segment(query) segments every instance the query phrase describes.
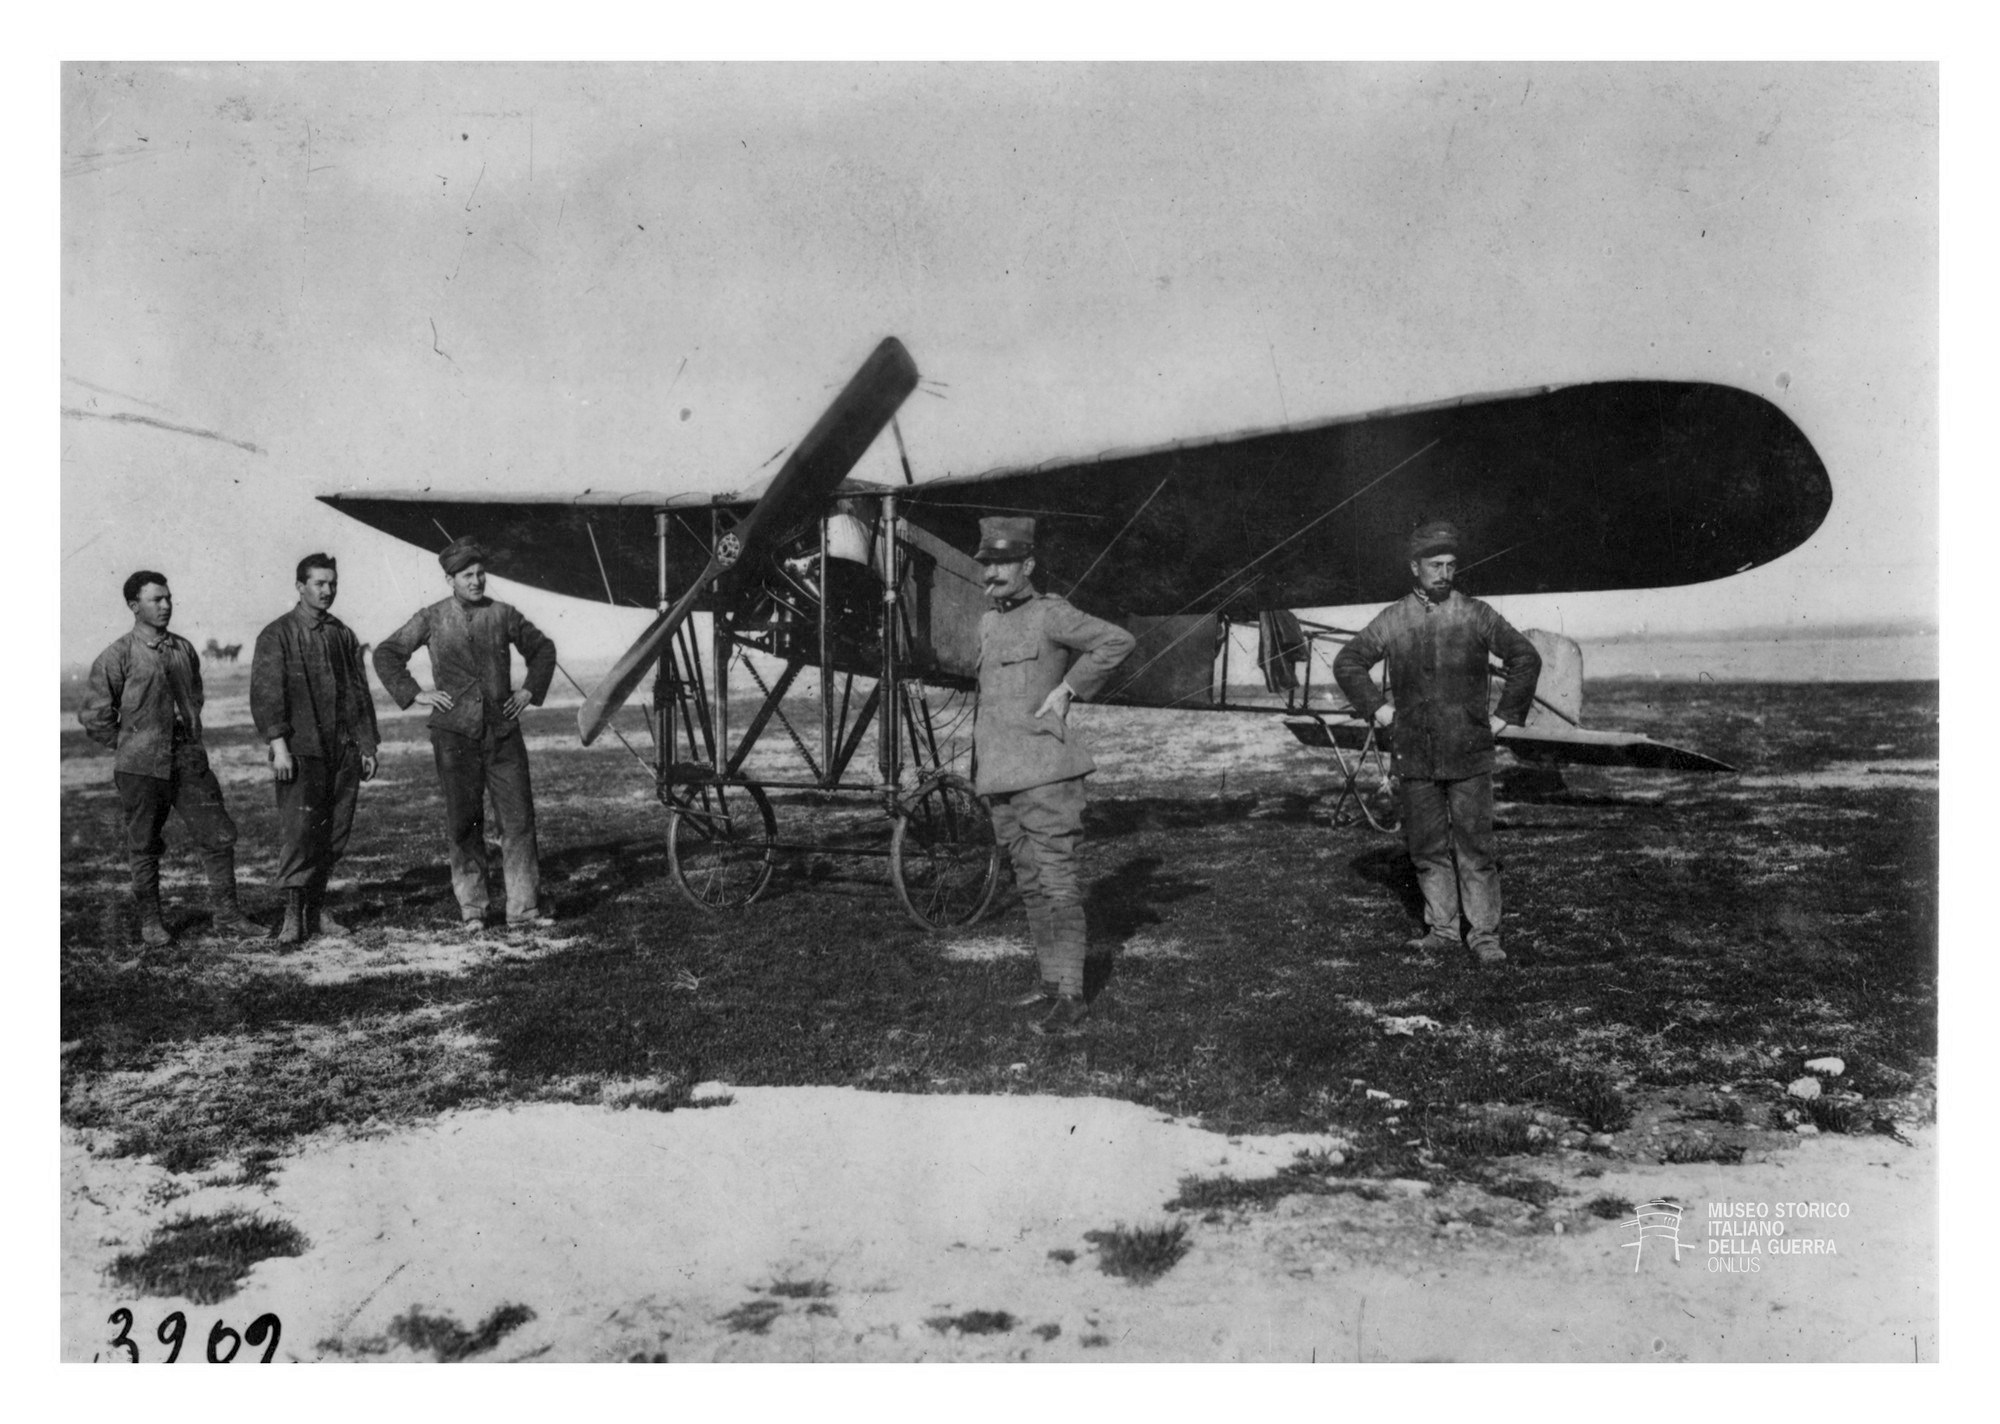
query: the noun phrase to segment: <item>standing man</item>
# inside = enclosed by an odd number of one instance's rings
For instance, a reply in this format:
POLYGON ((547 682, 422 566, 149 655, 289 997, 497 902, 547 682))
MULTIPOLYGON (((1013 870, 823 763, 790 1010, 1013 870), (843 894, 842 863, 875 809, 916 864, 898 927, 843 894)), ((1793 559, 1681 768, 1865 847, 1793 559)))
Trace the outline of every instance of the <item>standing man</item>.
POLYGON ((489 899, 484 799, 490 793, 501 827, 507 922, 512 928, 550 923, 539 897, 538 853, 528 758, 517 718, 530 706, 543 703, 556 669, 557 647, 513 606, 485 598, 486 552, 469 537, 452 541, 439 556, 452 595, 422 609, 373 651, 377 677, 402 709, 420 701, 431 709, 429 729, 445 804, 452 884, 465 928, 476 931, 484 925, 489 899), (429 647, 434 689, 422 692, 408 671, 408 660, 419 647, 429 647), (520 650, 528 667, 523 687, 511 688, 510 646, 520 650))
POLYGON ((94 662, 78 721, 93 741, 116 749, 114 778, 124 812, 130 876, 144 944, 157 949, 174 943, 162 920, 158 871, 169 813, 178 810, 204 858, 215 931, 243 938, 263 938, 265 931, 244 917, 237 899, 233 850, 237 833, 209 764, 202 738, 203 687, 197 654, 188 641, 168 631, 173 599, 164 574, 142 569, 126 579, 122 592, 134 620, 133 629, 105 649, 94 662))
POLYGON ((286 892, 286 908, 278 942, 290 947, 323 930, 340 935, 346 929, 323 907, 329 878, 344 851, 352 826, 359 784, 376 774, 378 742, 376 718, 357 638, 330 610, 337 595, 337 560, 323 552, 302 559, 296 569, 297 602, 294 609, 265 627, 256 640, 252 666, 251 710, 258 732, 268 742, 282 838, 277 884, 286 892))
POLYGON ((1034 590, 1034 520, 1021 517, 983 517, 978 553, 992 608, 981 617, 979 696, 974 743, 975 789, 990 805, 997 838, 1010 855, 1031 928, 1041 976, 1040 988, 1010 1003, 1013 1008, 1049 1008, 1033 1028, 1054 1035, 1073 1031, 1087 1018, 1083 977, 1087 945, 1084 909, 1076 868, 1085 803, 1084 777, 1096 768, 1078 733, 1067 727, 1067 713, 1072 699, 1093 696, 1136 645, 1128 631, 1079 611, 1063 598, 1034 590))
POLYGON ((1375 617, 1334 659, 1334 678, 1358 715, 1394 732, 1394 772, 1401 782, 1406 843, 1423 892, 1427 930, 1404 946, 1410 952, 1459 950, 1461 911, 1470 927, 1466 943, 1483 966, 1505 962, 1499 934, 1501 899, 1493 831, 1493 773, 1495 736, 1504 725, 1523 725, 1533 697, 1541 661, 1533 646, 1488 604, 1455 591, 1454 583, 1462 541, 1454 524, 1435 520, 1416 529, 1407 546, 1413 591, 1375 617), (1369 668, 1385 657, 1396 706, 1392 709, 1369 679, 1369 668), (1503 694, 1489 716, 1489 655, 1502 660, 1503 694))

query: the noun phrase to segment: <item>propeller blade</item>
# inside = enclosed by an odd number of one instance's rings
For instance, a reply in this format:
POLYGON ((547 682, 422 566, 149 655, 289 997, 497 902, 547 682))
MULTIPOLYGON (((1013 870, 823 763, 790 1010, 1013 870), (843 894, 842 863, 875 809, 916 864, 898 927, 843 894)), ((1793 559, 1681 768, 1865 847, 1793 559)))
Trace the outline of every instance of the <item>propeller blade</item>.
POLYGON ((605 677, 590 691, 578 712, 578 728, 582 744, 589 747, 643 679, 667 641, 692 611, 695 602, 713 580, 714 574, 707 569, 667 613, 659 615, 605 677))
POLYGON ((882 341, 797 446, 747 516, 721 538, 707 566, 667 613, 659 616, 586 699, 577 716, 582 744, 590 745, 640 683, 662 647, 688 617, 702 593, 741 562, 762 552, 763 543, 810 511, 823 507, 917 384, 918 372, 902 342, 891 336, 882 341))

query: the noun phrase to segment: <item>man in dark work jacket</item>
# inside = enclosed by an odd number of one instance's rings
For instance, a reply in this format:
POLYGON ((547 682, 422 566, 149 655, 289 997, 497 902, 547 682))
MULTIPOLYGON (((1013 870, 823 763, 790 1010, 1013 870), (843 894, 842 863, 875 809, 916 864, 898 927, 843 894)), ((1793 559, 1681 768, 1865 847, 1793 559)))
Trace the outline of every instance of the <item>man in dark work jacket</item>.
POLYGON ((1061 597, 1034 590, 1034 520, 1022 517, 982 518, 979 560, 993 606, 981 617, 978 707, 974 733, 976 790, 989 804, 998 840, 1012 859, 1040 966, 1042 987, 1013 1002, 1015 1007, 1047 1007, 1035 1029, 1045 1033, 1073 1033, 1088 1016, 1082 992, 1087 943, 1083 900, 1075 862, 1082 835, 1085 778, 1096 766, 1066 717, 1072 698, 1093 696, 1136 644, 1126 630, 1081 612, 1061 597))
POLYGON ((203 742, 204 689, 197 655, 190 642, 168 631, 174 607, 165 574, 143 569, 126 579, 122 593, 134 620, 133 629, 107 647, 94 662, 78 719, 90 739, 115 750, 114 781, 122 804, 132 886, 143 944, 158 949, 174 943, 161 914, 159 875, 165 827, 171 813, 178 811, 204 857, 215 932, 241 938, 265 938, 265 930, 243 915, 238 901, 233 850, 238 831, 226 808, 203 742))
POLYGON ((1357 715, 1393 729, 1394 770, 1401 783, 1406 843, 1425 899, 1426 932, 1404 945, 1409 952, 1459 951, 1461 911, 1470 927, 1465 942, 1482 965, 1505 962, 1499 934, 1501 899, 1493 829, 1494 736, 1505 725, 1522 725, 1532 702, 1541 662, 1532 645, 1489 605, 1454 588, 1461 539, 1455 525, 1437 520, 1417 528, 1408 545, 1413 591, 1380 613, 1334 659, 1335 679, 1357 715), (1504 692, 1489 715, 1489 655, 1502 660, 1504 692), (1386 657, 1393 709, 1369 679, 1369 668, 1386 657))
POLYGON ((374 650, 376 674, 401 708, 420 701, 431 709, 429 729, 445 804, 451 877, 463 924, 473 931, 484 925, 489 899, 484 807, 489 791, 500 821, 508 926, 533 928, 550 922, 540 902, 538 855, 528 757, 517 718, 530 706, 544 702, 558 659, 555 645, 512 606, 485 598, 486 553, 475 541, 461 537, 438 555, 452 596, 424 608, 374 650), (429 648, 435 689, 422 692, 408 670, 409 659, 420 646, 429 648), (511 688, 510 646, 520 650, 528 668, 522 688, 511 688))
POLYGON ((351 630, 330 612, 339 585, 335 558, 316 552, 301 560, 296 570, 297 603, 293 609, 264 628, 256 639, 251 680, 251 712, 259 734, 269 745, 282 845, 275 884, 286 892, 286 909, 277 942, 290 947, 323 930, 338 935, 346 930, 324 906, 329 876, 342 857, 352 828, 360 783, 375 776, 379 740, 374 707, 358 642, 351 630))

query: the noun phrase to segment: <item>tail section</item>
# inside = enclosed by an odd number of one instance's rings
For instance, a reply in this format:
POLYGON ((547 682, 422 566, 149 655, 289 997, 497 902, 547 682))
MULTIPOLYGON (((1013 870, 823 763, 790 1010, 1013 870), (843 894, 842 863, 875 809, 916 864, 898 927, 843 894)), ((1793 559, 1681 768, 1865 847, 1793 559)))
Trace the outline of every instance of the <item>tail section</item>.
MULTIPOLYGON (((1527 729, 1538 730, 1547 727, 1579 727, 1583 719, 1583 659, 1580 644, 1568 637, 1538 629, 1530 629, 1523 632, 1540 656, 1542 664, 1535 695, 1526 723, 1527 729)), ((1498 698, 1499 680, 1495 678, 1494 697, 1498 698)))

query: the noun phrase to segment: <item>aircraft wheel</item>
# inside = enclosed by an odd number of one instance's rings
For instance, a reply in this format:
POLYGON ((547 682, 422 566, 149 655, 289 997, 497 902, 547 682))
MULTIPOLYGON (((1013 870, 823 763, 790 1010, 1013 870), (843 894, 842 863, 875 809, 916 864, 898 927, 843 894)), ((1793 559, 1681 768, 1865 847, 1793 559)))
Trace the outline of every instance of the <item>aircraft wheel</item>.
POLYGON ((742 908, 753 902, 768 885, 774 865, 775 816, 766 792, 752 781, 738 784, 712 783, 678 789, 670 806, 668 833, 668 865, 677 888, 695 905, 711 912, 742 908))
POLYGON ((905 911, 921 926, 934 930, 975 923, 989 906, 999 882, 1000 852, 988 810, 964 778, 947 773, 923 785, 895 818, 890 860, 891 876, 905 911))

